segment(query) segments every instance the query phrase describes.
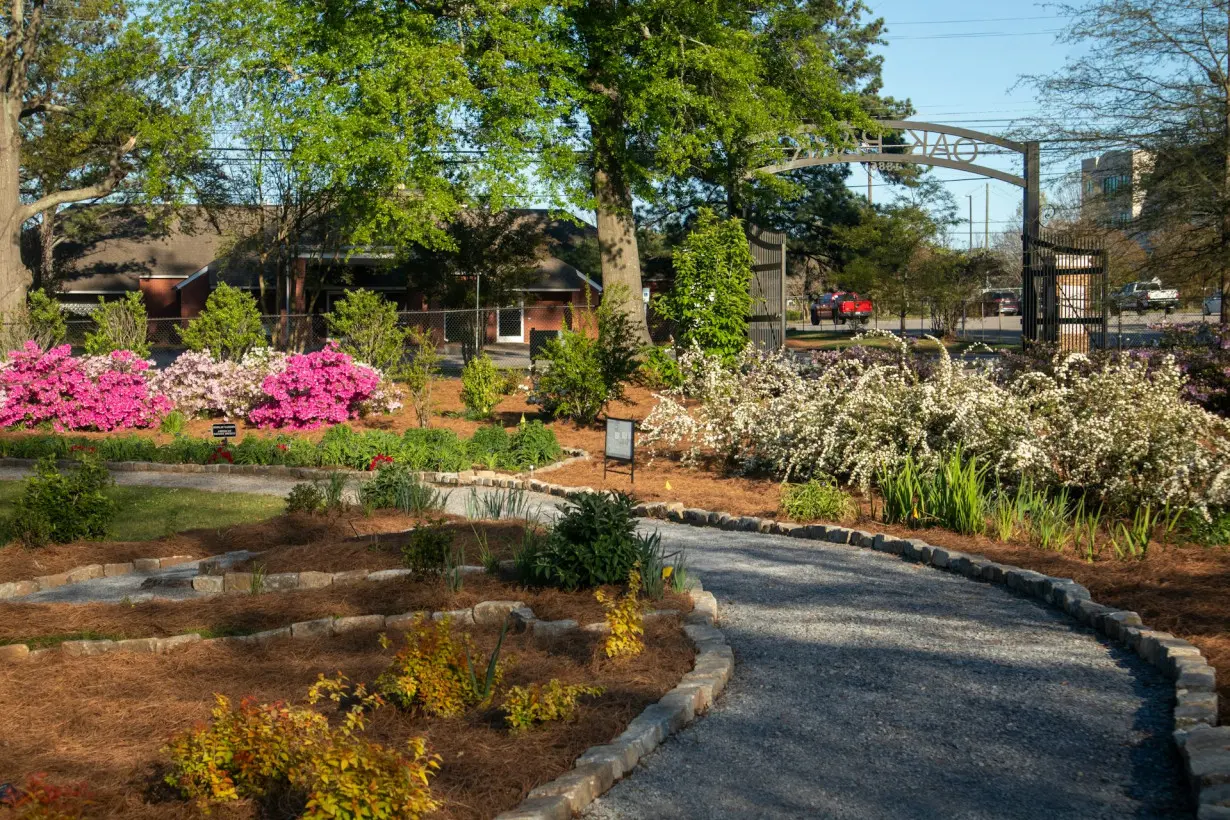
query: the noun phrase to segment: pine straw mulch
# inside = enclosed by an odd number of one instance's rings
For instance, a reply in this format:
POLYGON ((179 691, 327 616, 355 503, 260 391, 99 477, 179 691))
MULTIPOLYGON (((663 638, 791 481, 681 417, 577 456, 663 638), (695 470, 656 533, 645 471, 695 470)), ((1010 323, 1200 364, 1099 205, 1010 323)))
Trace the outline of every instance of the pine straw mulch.
MULTIPOLYGON (((412 539, 409 530, 380 531, 338 539, 335 531, 328 537, 315 539, 308 543, 271 546, 262 554, 232 566, 228 571, 243 572, 261 568, 268 573, 308 571, 336 572, 360 569, 375 570, 402 568, 401 550, 412 539)), ((456 516, 439 516, 453 537, 453 546, 466 564, 477 565, 480 560, 479 538, 486 537, 488 549, 500 560, 511 559, 522 542, 525 523, 520 521, 472 521, 456 516)), ((398 522, 414 520, 398 518, 398 522)))
POLYGON ((28 549, 16 543, 0 546, 0 582, 27 580, 37 576, 59 573, 83 565, 127 562, 139 558, 157 558, 175 555, 190 555, 201 558, 241 549, 261 551, 320 542, 334 542, 381 533, 403 532, 413 527, 418 519, 390 510, 377 510, 367 517, 352 509, 340 515, 318 516, 279 516, 263 521, 216 529, 203 529, 181 532, 154 540, 133 542, 85 541, 28 549))
MULTIPOLYGON (((317 618, 377 614, 398 614, 413 611, 446 611, 468 608, 479 602, 493 600, 520 600, 529 606, 541 620, 572 618, 582 624, 602 621, 604 612, 592 593, 568 593, 548 588, 527 588, 481 573, 465 574, 462 589, 454 594, 441 579, 412 580, 404 578, 287 592, 237 593, 182 600, 157 600, 128 603, 83 604, 0 602, 0 644, 31 641, 44 646, 62 637, 88 633, 109 639, 163 637, 196 631, 210 636, 248 634, 317 618)), ((690 599, 669 592, 654 607, 690 611, 690 599)))
MULTIPOLYGON (((201 817, 197 809, 159 785, 165 760, 159 752, 169 737, 207 719, 216 691, 236 701, 249 695, 264 703, 280 699, 300 703, 319 674, 334 676, 339 670, 353 680, 371 683, 388 664, 393 651, 381 651, 374 635, 349 635, 312 642, 280 641, 263 648, 199 645, 170 656, 134 655, 52 659, 0 667, 0 703, 5 703, 5 731, 0 738, 0 782, 21 782, 32 772, 46 772, 57 785, 87 781, 98 803, 86 817, 176 820, 201 817)), ((576 722, 555 724, 514 736, 503 727, 501 714, 492 709, 453 719, 415 718, 388 707, 377 710, 366 735, 393 748, 403 748, 408 737, 425 736, 431 752, 442 756, 442 766, 430 785, 446 807, 430 817, 451 820, 489 818, 516 805, 533 787, 565 772, 588 747, 609 742, 641 711, 672 688, 692 666, 694 651, 678 624, 658 621, 646 623, 646 652, 618 663, 603 656, 600 636, 578 632, 549 641, 523 634, 507 636, 502 656, 514 660, 504 678, 504 687, 558 678, 567 683, 597 684, 607 689, 602 697, 582 702, 576 722)), ((256 820, 259 808, 245 801, 215 808, 211 816, 225 820, 256 820)), ((495 628, 471 628, 482 656, 495 644, 495 628)))

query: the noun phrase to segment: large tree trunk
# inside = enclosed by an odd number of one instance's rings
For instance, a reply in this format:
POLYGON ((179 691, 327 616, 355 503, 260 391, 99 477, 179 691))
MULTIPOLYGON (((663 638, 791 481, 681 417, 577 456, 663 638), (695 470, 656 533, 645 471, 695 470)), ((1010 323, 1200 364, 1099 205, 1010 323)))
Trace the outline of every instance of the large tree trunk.
MULTIPOLYGON (((1220 227, 1221 233, 1220 242, 1222 254, 1219 287, 1221 296, 1219 321, 1223 327, 1230 323, 1230 306, 1227 299, 1227 271, 1230 261, 1227 257, 1230 253, 1230 77, 1223 76, 1224 112, 1223 122, 1224 130, 1223 148, 1224 154, 1224 183, 1220 198, 1223 214, 1220 227)), ((1228 53, 1230 53, 1230 8, 1227 9, 1226 44, 1228 53)), ((1226 67, 1230 72, 1230 64, 1226 67)))
POLYGON ((27 291, 32 280, 31 273, 22 261, 21 246, 23 211, 20 199, 20 157, 21 141, 19 118, 22 102, 19 98, 6 94, 0 94, 0 313, 8 315, 24 306, 27 291))
POLYGON ((635 222, 632 207, 632 196, 614 158, 599 145, 595 148, 593 182, 596 205, 596 225, 600 250, 603 298, 620 296, 620 308, 629 318, 642 343, 650 343, 642 294, 642 282, 635 222))

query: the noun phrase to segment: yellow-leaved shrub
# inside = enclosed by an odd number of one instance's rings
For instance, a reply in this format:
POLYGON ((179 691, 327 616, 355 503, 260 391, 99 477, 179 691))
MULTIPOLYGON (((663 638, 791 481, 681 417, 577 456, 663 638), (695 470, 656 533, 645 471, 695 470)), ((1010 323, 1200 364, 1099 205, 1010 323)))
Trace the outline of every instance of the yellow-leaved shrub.
POLYGON ((644 645, 642 638, 644 632, 642 624, 642 609, 638 594, 642 581, 638 563, 629 574, 627 592, 615 599, 598 589, 594 594, 605 611, 604 616, 610 632, 605 642, 605 651, 608 657, 612 658, 634 656, 643 651, 644 645))
POLYGON ((501 709, 505 714, 505 721, 512 731, 523 731, 539 723, 557 720, 572 720, 575 714, 579 699, 583 696, 597 697, 605 691, 602 687, 577 684, 571 685, 563 683, 557 679, 552 679, 544 688, 535 682, 527 687, 512 687, 506 694, 501 709))
POLYGON ((502 676, 504 663, 495 663, 490 687, 475 674, 471 663, 472 643, 468 635, 454 637, 448 619, 428 623, 420 615, 406 633, 406 646, 397 653, 389 667, 376 680, 377 691, 403 709, 440 717, 456 717, 464 713, 467 708, 488 702, 502 676))

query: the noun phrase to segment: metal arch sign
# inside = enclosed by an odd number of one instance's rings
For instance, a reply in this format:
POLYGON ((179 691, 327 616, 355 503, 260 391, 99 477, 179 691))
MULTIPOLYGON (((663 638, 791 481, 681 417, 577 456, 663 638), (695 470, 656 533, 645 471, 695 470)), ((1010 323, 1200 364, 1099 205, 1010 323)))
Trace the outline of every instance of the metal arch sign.
POLYGON ((1003 181, 1024 188, 1028 187, 1027 178, 976 164, 986 147, 994 146, 1025 154, 1027 145, 997 136, 958 127, 911 121, 877 120, 885 130, 902 133, 906 141, 901 144, 884 143, 884 137, 850 130, 848 140, 837 146, 820 135, 807 131, 789 137, 790 142, 781 145, 782 161, 759 168, 752 172, 773 174, 806 167, 844 163, 902 163, 932 165, 966 171, 1003 181))

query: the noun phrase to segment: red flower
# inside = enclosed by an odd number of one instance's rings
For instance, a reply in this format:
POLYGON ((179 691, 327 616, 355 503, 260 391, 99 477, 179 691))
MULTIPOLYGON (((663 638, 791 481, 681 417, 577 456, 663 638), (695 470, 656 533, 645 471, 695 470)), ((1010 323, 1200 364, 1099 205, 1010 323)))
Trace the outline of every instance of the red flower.
POLYGON ((379 454, 372 458, 368 466, 368 471, 375 471, 394 463, 394 459, 387 455, 379 454))
POLYGON ((285 444, 280 443, 276 445, 277 449, 284 452, 288 450, 288 446, 285 444))
POLYGON ((222 445, 217 447, 209 457, 206 463, 213 464, 218 463, 223 460, 231 464, 235 463, 233 455, 225 445, 222 445))

